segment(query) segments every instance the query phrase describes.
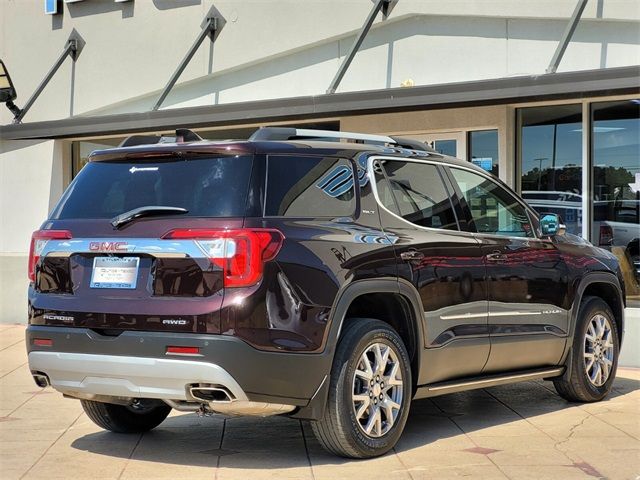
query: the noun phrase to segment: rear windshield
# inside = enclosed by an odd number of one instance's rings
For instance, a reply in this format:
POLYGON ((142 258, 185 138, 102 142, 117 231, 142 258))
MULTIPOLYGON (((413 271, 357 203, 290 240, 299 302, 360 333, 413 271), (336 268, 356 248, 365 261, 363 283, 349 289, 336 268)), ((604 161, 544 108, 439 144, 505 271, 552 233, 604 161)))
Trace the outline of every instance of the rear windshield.
POLYGON ((165 206, 186 208, 188 212, 184 216, 207 217, 233 217, 244 216, 252 165, 252 156, 227 156, 212 158, 180 159, 152 162, 90 162, 81 171, 66 191, 52 215, 52 219, 98 218, 111 218, 135 208, 146 206, 165 206))

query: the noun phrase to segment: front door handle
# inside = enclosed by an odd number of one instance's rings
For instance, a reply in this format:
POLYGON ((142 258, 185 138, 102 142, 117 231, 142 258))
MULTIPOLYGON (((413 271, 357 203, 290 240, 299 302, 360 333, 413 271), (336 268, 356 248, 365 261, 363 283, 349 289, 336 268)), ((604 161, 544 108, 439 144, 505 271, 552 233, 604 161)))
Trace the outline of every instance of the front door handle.
POLYGON ((400 258, 404 261, 410 262, 415 261, 421 261, 425 256, 423 253, 416 250, 410 250, 403 252, 400 254, 400 258))
POLYGON ((491 253, 486 255, 486 260, 489 262, 504 262, 508 260, 508 256, 504 254, 500 251, 494 251, 491 253))

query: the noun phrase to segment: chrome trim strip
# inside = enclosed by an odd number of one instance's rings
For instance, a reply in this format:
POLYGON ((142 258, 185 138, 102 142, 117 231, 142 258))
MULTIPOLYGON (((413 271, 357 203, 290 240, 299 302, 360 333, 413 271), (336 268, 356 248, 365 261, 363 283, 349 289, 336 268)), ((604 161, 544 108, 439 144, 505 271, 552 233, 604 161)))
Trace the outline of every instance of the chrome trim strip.
POLYGON ((142 238, 82 238, 80 239, 48 240, 41 253, 41 259, 47 256, 54 257, 67 257, 77 253, 89 253, 109 255, 130 254, 145 254, 160 258, 206 258, 205 254, 194 240, 142 238), (115 250, 101 249, 92 249, 90 245, 96 243, 103 244, 107 243, 112 244, 116 242, 122 245, 122 249, 115 250))
MULTIPOLYGON (((483 312, 485 313, 469 313, 459 314, 445 315, 441 315, 439 318, 443 320, 447 320, 468 319, 476 318, 489 317, 488 312, 483 312)), ((426 316, 427 312, 425 312, 426 316)))
POLYGON ((431 392, 444 392, 449 390, 460 389, 477 388, 484 387, 517 381, 522 381, 558 375, 563 372, 563 367, 527 373, 488 378, 437 386, 426 387, 431 392))
POLYGON ((492 317, 501 317, 520 316, 541 315, 544 313, 541 311, 533 311, 529 312, 517 311, 502 311, 500 312, 472 313, 468 313, 451 315, 444 315, 440 316, 440 319, 445 320, 469 319, 473 318, 492 317))
MULTIPOLYGON (((381 155, 373 155, 368 158, 367 172, 372 186, 373 192, 377 205, 391 215, 414 228, 421 229, 427 231, 434 231, 443 234, 461 234, 477 238, 492 238, 513 239, 529 241, 534 240, 544 241, 545 240, 536 236, 532 237, 507 236, 457 230, 448 230, 429 227, 425 227, 413 224, 385 207, 379 199, 373 166, 375 160, 403 161, 405 162, 422 163, 451 168, 456 168, 469 171, 477 174, 496 184, 502 188, 503 187, 487 174, 472 168, 425 159, 420 159, 400 157, 392 157, 381 155)), ((529 205, 516 195, 514 197, 525 209, 530 214, 534 212, 529 205)))

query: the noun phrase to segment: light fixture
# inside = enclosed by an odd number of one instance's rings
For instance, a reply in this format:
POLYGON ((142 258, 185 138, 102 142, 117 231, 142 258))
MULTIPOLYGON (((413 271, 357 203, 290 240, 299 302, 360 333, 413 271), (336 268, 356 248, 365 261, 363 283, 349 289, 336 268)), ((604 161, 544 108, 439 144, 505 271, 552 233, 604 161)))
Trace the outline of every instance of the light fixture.
POLYGON ((7 108, 16 116, 22 112, 13 102, 16 98, 17 94, 12 82, 11 78, 5 66, 4 62, 0 59, 0 102, 6 103, 7 108))

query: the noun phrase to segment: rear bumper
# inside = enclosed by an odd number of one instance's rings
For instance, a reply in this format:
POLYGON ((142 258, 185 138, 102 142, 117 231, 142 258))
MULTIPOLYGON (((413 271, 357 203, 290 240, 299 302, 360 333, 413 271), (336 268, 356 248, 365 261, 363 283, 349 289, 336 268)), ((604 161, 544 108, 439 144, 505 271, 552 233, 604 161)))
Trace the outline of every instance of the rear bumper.
POLYGON ((189 401, 195 400, 189 395, 187 385, 203 383, 221 385, 227 388, 237 400, 244 401, 248 400, 246 394, 231 375, 219 366, 211 363, 141 357, 61 352, 33 351, 28 356, 31 371, 47 374, 51 386, 62 393, 72 396, 80 396, 95 395, 128 398, 150 398, 189 401))
POLYGON ((25 332, 31 372, 45 373, 54 389, 73 396, 102 395, 117 397, 155 398, 190 402, 189 386, 198 383, 224 385, 237 400, 306 407, 330 372, 332 351, 328 349, 321 354, 309 354, 269 352, 257 350, 238 338, 229 336, 127 331, 116 337, 104 336, 89 329, 61 327, 29 326, 25 332), (201 354, 185 356, 166 355, 168 345, 199 347, 201 354), (52 346, 36 346, 33 341, 36 337, 52 340, 52 346))

